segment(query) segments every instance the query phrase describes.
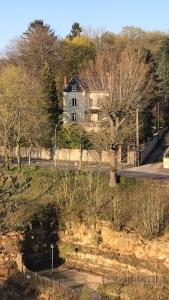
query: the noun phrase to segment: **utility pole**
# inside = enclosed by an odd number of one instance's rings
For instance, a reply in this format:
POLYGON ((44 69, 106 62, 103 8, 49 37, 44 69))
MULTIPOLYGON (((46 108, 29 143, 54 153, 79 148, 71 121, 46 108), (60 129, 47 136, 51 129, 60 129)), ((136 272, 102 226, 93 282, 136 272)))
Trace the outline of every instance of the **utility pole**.
POLYGON ((53 271, 54 263, 54 254, 53 256, 54 252, 53 254, 54 249, 54 245, 52 244, 50 245, 51 251, 51 268, 53 271))
POLYGON ((55 156, 54 165, 56 169, 56 154, 57 156, 56 149, 56 135, 57 123, 55 126, 55 132, 54 137, 55 139, 54 144, 55 142, 54 147, 55 151, 54 154, 55 156))
POLYGON ((57 147, 56 143, 56 139, 57 129, 61 122, 63 122, 63 120, 61 120, 57 123, 56 123, 55 127, 54 136, 54 165, 56 168, 57 164, 57 158, 56 145, 57 147))
POLYGON ((136 111, 136 165, 140 166, 139 165, 139 109, 137 106, 136 111))
POLYGON ((81 170, 82 166, 82 159, 83 151, 82 138, 82 128, 80 128, 80 155, 79 166, 79 170, 81 170))
POLYGON ((160 103, 158 100, 157 105, 157 127, 158 133, 159 135, 160 123, 160 105, 159 107, 160 103))

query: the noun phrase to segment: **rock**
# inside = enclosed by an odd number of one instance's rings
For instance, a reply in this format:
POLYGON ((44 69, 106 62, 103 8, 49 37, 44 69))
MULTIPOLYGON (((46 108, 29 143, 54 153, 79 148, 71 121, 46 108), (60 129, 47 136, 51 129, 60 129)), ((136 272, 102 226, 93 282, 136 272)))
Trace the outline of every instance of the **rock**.
POLYGON ((4 258, 5 263, 6 262, 10 260, 11 259, 7 256, 5 257, 4 258))

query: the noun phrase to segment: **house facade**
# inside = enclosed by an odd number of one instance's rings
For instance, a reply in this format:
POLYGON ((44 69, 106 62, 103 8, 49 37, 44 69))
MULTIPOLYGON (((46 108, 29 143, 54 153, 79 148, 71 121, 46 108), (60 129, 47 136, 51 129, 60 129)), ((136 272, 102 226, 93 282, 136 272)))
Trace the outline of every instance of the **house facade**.
POLYGON ((86 130, 89 131, 93 130, 93 131, 97 132, 102 123, 102 122, 105 117, 103 113, 102 108, 103 101, 108 93, 103 90, 102 83, 98 79, 94 80, 93 78, 73 77, 69 82, 65 84, 63 95, 63 120, 64 124, 69 124, 74 123, 78 124, 83 125, 86 130))

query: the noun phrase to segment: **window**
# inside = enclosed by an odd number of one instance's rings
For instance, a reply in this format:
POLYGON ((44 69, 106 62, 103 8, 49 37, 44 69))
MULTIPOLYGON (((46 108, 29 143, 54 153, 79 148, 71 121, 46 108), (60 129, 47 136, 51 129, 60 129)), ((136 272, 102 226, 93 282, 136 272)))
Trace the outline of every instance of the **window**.
POLYGON ((72 87, 72 91, 76 91, 76 84, 73 84, 72 87))
POLYGON ((98 101, 98 106, 101 106, 102 104, 102 99, 100 98, 99 97, 97 103, 98 101))
POLYGON ((98 114, 96 113, 92 113, 91 116, 91 121, 95 123, 98 121, 98 114))
POLYGON ((72 98, 72 106, 77 106, 77 99, 76 98, 72 98))
POLYGON ((99 113, 98 114, 98 121, 102 121, 103 115, 101 112, 99 113))
POLYGON ((77 118, 76 113, 72 113, 72 122, 76 122, 77 118))
POLYGON ((93 106, 93 99, 91 98, 89 98, 89 106, 93 106))

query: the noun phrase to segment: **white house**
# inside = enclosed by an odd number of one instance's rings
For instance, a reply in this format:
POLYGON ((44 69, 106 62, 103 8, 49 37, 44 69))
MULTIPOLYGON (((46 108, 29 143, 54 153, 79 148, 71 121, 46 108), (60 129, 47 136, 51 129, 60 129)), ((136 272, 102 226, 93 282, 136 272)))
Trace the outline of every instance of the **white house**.
POLYGON ((91 130, 98 131, 100 125, 104 117, 102 110, 102 103, 107 93, 103 90, 104 83, 101 79, 97 78, 86 78, 77 76, 73 78, 67 83, 65 81, 65 85, 63 95, 63 120, 64 124, 71 123, 75 123, 80 124, 84 126, 86 130, 91 131, 91 130))

